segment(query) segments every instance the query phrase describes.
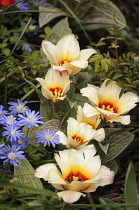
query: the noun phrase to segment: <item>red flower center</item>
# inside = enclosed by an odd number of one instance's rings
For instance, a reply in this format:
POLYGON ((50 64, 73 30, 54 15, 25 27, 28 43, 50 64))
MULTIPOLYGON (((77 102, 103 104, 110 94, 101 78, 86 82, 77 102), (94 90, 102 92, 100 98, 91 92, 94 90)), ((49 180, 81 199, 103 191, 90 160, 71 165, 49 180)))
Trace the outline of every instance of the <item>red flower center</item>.
POLYGON ((118 113, 118 108, 116 107, 115 106, 113 103, 109 102, 102 102, 104 103, 99 103, 98 107, 104 110, 114 113, 118 113))
POLYGON ((73 135, 75 136, 71 136, 73 140, 80 144, 81 143, 83 143, 83 138, 79 137, 81 136, 73 135))
POLYGON ((90 179, 84 175, 80 172, 79 171, 75 172, 72 172, 72 170, 64 180, 69 183, 71 183, 73 181, 85 181, 90 179))
POLYGON ((62 94, 63 89, 59 87, 55 87, 57 88, 50 88, 49 91, 51 91, 55 98, 57 98, 61 97, 61 92, 62 94))

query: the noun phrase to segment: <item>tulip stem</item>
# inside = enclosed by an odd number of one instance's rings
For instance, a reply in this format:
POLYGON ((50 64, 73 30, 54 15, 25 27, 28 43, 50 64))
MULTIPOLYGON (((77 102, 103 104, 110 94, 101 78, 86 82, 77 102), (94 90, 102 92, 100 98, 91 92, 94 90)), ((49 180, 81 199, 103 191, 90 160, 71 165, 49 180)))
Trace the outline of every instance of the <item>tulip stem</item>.
POLYGON ((64 205, 62 209, 62 210, 66 210, 68 208, 69 204, 68 203, 64 203, 64 205))

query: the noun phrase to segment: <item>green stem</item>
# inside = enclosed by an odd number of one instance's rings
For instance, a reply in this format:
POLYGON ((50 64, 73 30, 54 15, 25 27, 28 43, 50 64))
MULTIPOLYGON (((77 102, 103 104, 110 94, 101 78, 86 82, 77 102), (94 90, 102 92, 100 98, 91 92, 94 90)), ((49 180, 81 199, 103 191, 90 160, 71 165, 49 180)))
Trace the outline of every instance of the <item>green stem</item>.
POLYGON ((68 208, 69 204, 68 203, 64 203, 64 205, 62 209, 62 210, 66 210, 68 208))

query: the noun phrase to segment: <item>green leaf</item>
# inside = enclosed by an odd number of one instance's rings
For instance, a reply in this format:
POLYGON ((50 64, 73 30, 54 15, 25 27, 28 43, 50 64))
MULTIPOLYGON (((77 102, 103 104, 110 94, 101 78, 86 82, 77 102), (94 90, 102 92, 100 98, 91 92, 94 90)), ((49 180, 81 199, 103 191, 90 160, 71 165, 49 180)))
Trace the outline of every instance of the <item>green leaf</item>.
POLYGON ((57 23, 56 23, 52 29, 52 32, 53 36, 54 37, 50 38, 50 40, 52 43, 57 43, 62 37, 63 36, 69 34, 69 25, 67 17, 61 20, 57 23))
POLYGON ((106 59, 102 59, 101 62, 101 64, 103 68, 107 73, 108 70, 108 65, 106 59))
MULTIPOLYGON (((41 190, 43 190, 43 186, 39 178, 35 177, 34 173, 34 169, 33 168, 27 159, 22 159, 20 160, 21 164, 19 164, 15 167, 14 168, 14 181, 18 184, 19 184, 33 188, 41 190)), ((22 190, 18 191, 21 193, 22 192, 30 193, 33 192, 27 189, 26 190, 22 190)))
MULTIPOLYGON (((115 4, 108 0, 99 0, 95 3, 93 0, 92 5, 93 8, 89 15, 84 18, 84 21, 88 23, 103 23, 112 24, 116 24, 115 20, 114 19, 114 13, 116 14, 117 18, 118 26, 121 27, 125 27, 127 25, 126 22, 126 21, 122 13, 115 4)), ((91 4, 90 2, 89 5, 91 4)))
POLYGON ((43 122, 47 122, 49 119, 49 114, 48 107, 46 106, 42 103, 40 103, 40 115, 43 116, 42 120, 43 122))
POLYGON ((136 182, 136 176, 134 168, 132 163, 130 163, 128 167, 127 174, 126 172, 125 187, 124 191, 125 199, 125 203, 128 204, 128 203, 131 204, 138 204, 138 206, 130 206, 125 209, 130 210, 138 210, 139 204, 139 199, 138 190, 136 182))
POLYGON ((95 63, 95 72, 97 72, 99 67, 100 60, 96 60, 95 63))
POLYGON ((53 8, 51 4, 46 3, 45 5, 41 6, 39 6, 39 12, 40 10, 39 17, 39 27, 41 27, 45 25, 55 18, 61 16, 65 16, 66 14, 67 13, 63 12, 64 11, 58 8, 54 7, 53 8), (42 12, 43 11, 45 12, 42 12))
POLYGON ((110 205, 109 204, 113 204, 115 203, 111 200, 106 198, 99 198, 100 203, 103 204, 107 204, 109 205, 107 207, 103 207, 104 210, 120 210, 123 208, 121 208, 119 203, 119 206, 115 207, 109 207, 110 205))
POLYGON ((106 128, 105 131, 106 135, 105 140, 105 144, 110 144, 109 149, 107 155, 103 160, 104 163, 114 159, 115 158, 124 151, 127 146, 133 141, 134 137, 134 135, 127 131, 124 131, 118 128, 106 128))

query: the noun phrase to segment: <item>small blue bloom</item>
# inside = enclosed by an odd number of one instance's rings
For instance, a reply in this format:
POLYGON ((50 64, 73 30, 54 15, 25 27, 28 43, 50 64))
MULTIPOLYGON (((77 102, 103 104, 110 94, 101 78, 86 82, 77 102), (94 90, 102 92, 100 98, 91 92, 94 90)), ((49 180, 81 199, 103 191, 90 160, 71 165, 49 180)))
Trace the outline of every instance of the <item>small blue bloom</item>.
POLYGON ((43 130, 37 133, 36 137, 38 138, 38 143, 43 143, 45 147, 47 144, 48 146, 52 145, 54 148, 56 144, 60 144, 60 139, 59 135, 48 129, 49 130, 43 130))
POLYGON ((21 130, 19 130, 19 126, 17 126, 12 124, 8 124, 3 128, 7 131, 2 132, 2 136, 6 136, 6 140, 8 141, 9 139, 11 142, 12 143, 17 140, 21 138, 24 133, 23 134, 21 130))
POLYGON ((0 105, 0 124, 2 124, 2 118, 7 114, 9 113, 5 110, 4 110, 2 105, 0 105))
POLYGON ((24 148, 26 147, 26 141, 29 140, 22 137, 21 138, 15 141, 14 141, 12 145, 15 146, 19 146, 17 147, 21 146, 19 147, 24 148))
POLYGON ((30 109, 26 106, 25 106, 27 103, 27 101, 22 102, 18 99, 17 98, 17 103, 15 102, 11 102, 7 103, 12 106, 9 107, 9 111, 10 110, 12 114, 24 113, 27 109, 30 109))
POLYGON ((27 110, 26 109, 25 116, 20 114, 17 116, 19 116, 18 120, 20 121, 20 125, 23 126, 25 125, 29 128, 33 126, 38 127, 40 126, 37 124, 42 124, 45 123, 39 120, 42 118, 44 118, 38 114, 40 113, 38 112, 35 113, 35 111, 27 110))
POLYGON ((9 163, 15 166, 17 166, 17 164, 21 164, 19 160, 20 159, 26 159, 24 155, 21 155, 25 152, 23 151, 19 151, 21 147, 11 147, 8 145, 9 146, 5 146, 3 149, 2 153, 0 155, 0 159, 5 159, 3 162, 4 165, 6 162, 11 162, 9 163))
POLYGON ((4 116, 2 119, 2 123, 3 125, 12 124, 16 124, 17 122, 16 117, 13 116, 15 115, 11 115, 9 116, 4 116))
POLYGON ((28 5, 28 3, 24 3, 24 2, 19 2, 19 0, 15 0, 15 3, 18 3, 15 5, 16 8, 20 10, 27 10, 30 9, 26 5, 28 5), (18 2, 19 2, 19 3, 18 2))
POLYGON ((21 51, 26 51, 30 53, 35 49, 35 48, 27 43, 23 43, 23 44, 17 47, 17 50, 21 48, 23 50, 21 51))

